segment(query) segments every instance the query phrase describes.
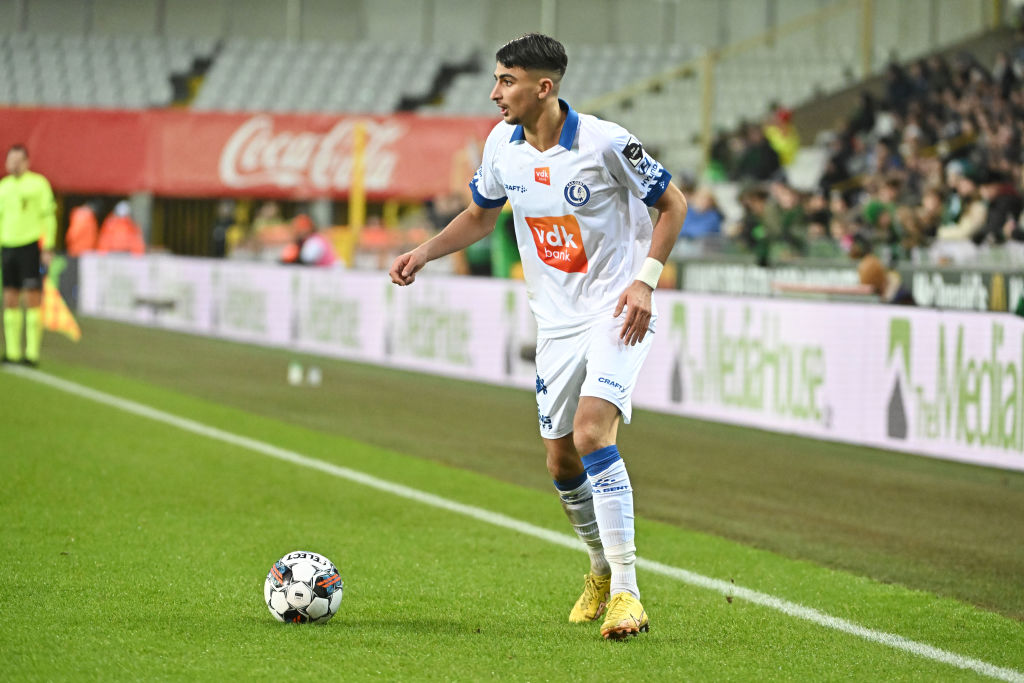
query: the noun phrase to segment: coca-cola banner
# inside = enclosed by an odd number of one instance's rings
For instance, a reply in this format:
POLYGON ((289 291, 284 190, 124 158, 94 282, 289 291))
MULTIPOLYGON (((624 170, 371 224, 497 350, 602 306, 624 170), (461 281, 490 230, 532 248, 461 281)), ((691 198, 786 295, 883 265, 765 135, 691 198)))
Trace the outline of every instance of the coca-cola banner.
POLYGON ((57 191, 87 193, 127 194, 151 188, 150 170, 147 166, 149 118, 144 111, 94 111, 39 109, 0 109, 0 147, 5 151, 13 144, 25 144, 29 152, 32 168, 46 176, 57 191))
POLYGON ((409 114, 379 117, 361 116, 235 114, 175 110, 145 111, 107 111, 36 109, 0 109, 0 144, 5 148, 17 142, 28 145, 34 169, 47 176, 58 192, 122 194, 143 190, 170 196, 260 196, 299 199, 348 196, 352 175, 354 140, 359 123, 365 131, 364 188, 371 199, 395 198, 424 199, 465 186, 479 161, 479 149, 496 119, 482 118, 425 117, 409 114))

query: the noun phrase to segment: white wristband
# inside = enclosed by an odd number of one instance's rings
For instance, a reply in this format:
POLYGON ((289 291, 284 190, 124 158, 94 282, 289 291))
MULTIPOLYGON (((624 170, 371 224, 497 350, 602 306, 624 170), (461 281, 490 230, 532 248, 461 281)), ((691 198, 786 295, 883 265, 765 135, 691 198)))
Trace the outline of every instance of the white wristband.
POLYGON ((648 256, 634 280, 643 282, 655 290, 664 266, 661 262, 648 256))

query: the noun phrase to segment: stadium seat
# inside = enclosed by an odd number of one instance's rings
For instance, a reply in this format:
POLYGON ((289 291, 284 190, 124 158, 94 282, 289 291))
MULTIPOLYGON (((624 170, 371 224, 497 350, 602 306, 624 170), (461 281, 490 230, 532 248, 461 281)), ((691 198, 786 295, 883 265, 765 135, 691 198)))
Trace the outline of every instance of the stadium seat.
POLYGON ((4 36, 0 42, 0 70, 9 75, 10 87, 0 87, 0 104, 27 106, 97 107, 103 108, 165 106, 171 103, 173 95, 170 79, 172 74, 189 72, 196 58, 209 56, 215 47, 211 41, 194 41, 187 39, 165 39, 153 36, 58 35, 41 33, 20 33, 4 36))

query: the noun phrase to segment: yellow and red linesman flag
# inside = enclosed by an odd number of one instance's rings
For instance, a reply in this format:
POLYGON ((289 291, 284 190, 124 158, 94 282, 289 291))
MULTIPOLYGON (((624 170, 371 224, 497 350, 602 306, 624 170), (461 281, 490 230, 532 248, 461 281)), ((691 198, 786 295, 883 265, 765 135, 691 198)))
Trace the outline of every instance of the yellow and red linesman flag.
POLYGON ((51 283, 49 279, 45 277, 42 306, 43 322, 44 329, 63 334, 75 342, 79 341, 82 335, 78 324, 56 286, 51 283))

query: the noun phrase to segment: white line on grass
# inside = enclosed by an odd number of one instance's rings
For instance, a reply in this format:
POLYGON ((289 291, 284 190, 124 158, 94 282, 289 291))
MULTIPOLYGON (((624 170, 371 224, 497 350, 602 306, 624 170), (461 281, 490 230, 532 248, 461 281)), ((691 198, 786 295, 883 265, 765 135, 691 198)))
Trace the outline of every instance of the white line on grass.
MULTIPOLYGON (((581 542, 574 537, 540 527, 485 509, 457 502, 354 470, 315 459, 267 443, 229 432, 37 371, 18 368, 6 368, 10 372, 57 389, 200 435, 374 488, 378 490, 466 516, 568 548, 586 550, 581 542)), ((637 558, 638 567, 682 582, 766 607, 788 615, 941 663, 1005 681, 1024 683, 1024 673, 965 656, 892 634, 868 628, 814 609, 767 594, 651 560, 637 558)))

